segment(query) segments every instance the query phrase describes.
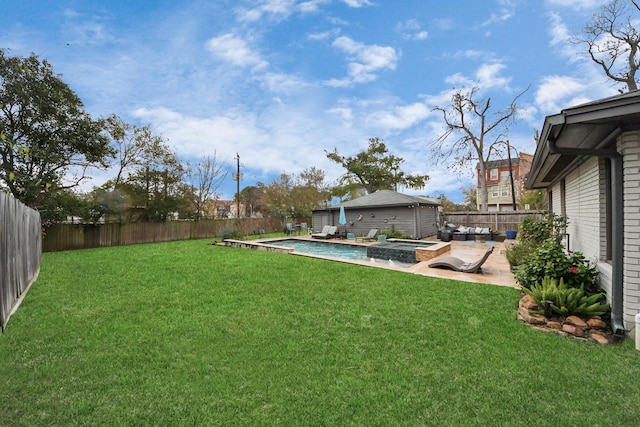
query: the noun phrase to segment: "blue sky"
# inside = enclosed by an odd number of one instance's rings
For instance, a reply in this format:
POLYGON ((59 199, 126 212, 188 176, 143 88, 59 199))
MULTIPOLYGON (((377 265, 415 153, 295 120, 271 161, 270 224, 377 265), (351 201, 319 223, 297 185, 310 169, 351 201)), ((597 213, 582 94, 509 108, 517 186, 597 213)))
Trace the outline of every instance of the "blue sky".
MULTIPOLYGON (((367 148, 369 137, 382 137, 392 154, 405 158, 404 171, 430 175, 429 185, 423 190, 402 190, 407 194, 444 195, 455 201, 461 201, 460 188, 474 183, 472 166, 467 174, 454 173, 431 159, 431 143, 444 131, 441 114, 433 111, 433 106, 447 107, 454 88, 480 86, 479 98, 491 98, 494 112, 506 108, 515 95, 530 85, 530 89, 520 98, 518 123, 510 128, 510 142, 524 152, 534 153, 533 130, 541 128, 545 117, 569 106, 617 93, 617 89, 581 52, 585 48, 567 43, 571 34, 579 32, 606 0, 324 0, 66 1, 0 0, 4 24, 0 29, 0 47, 11 49, 9 54, 26 56, 33 52, 51 63, 55 72, 81 97, 87 111, 96 118, 114 113, 131 123, 148 126, 164 137, 183 161, 214 153, 235 168, 235 153, 240 155, 243 177, 240 187, 273 180, 282 172, 298 173, 313 166, 324 170, 331 184, 345 171, 325 158, 325 150, 350 155, 367 148)), ((114 174, 95 170, 85 189, 101 184, 114 174)), ((236 187, 230 176, 221 189, 226 200, 232 198, 236 187)))

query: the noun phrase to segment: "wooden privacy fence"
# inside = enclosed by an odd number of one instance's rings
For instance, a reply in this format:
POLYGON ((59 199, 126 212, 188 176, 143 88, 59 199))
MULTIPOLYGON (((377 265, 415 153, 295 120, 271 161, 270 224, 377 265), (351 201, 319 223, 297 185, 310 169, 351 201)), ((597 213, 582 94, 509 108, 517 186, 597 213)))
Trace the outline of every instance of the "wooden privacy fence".
POLYGON ((29 208, 6 193, 0 192, 0 326, 3 331, 13 311, 14 311, 31 284, 35 281, 39 273, 42 249, 41 228, 41 219, 38 211, 29 208))
POLYGON ((43 241, 43 251, 47 252, 91 248, 129 245, 136 244, 207 238, 223 237, 234 230, 243 235, 257 234, 260 228, 270 232, 282 230, 282 220, 278 218, 245 218, 247 219, 186 221, 172 221, 161 223, 149 223, 145 222, 131 223, 85 224, 55 224, 47 229, 43 241))
POLYGON ((518 230, 519 225, 526 217, 530 217, 535 220, 543 220, 545 211, 501 211, 499 212, 456 212, 444 213, 444 219, 449 223, 459 226, 489 228, 493 231, 497 231, 504 233, 508 230, 518 230))

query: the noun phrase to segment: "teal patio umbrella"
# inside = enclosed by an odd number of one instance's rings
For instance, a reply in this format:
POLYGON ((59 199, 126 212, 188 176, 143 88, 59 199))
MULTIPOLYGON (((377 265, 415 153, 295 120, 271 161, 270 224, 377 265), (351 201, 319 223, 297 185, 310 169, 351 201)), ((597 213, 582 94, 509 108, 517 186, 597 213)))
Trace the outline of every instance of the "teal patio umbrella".
POLYGON ((340 207, 339 220, 339 224, 342 225, 346 225, 347 222, 346 217, 345 211, 343 206, 340 207))

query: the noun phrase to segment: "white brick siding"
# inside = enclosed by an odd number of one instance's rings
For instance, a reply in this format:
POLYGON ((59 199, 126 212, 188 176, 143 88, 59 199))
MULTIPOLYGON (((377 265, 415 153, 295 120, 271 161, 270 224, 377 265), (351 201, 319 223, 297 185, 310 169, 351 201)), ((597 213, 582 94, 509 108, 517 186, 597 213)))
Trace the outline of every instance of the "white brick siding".
POLYGON ((623 154, 624 188, 624 265, 623 273, 624 287, 623 300, 623 316, 626 328, 631 331, 630 336, 635 337, 634 329, 635 315, 640 312, 640 131, 624 133, 618 140, 618 150, 623 154))
POLYGON ((595 263, 600 260, 600 229, 602 224, 599 200, 600 200, 600 186, 599 163, 598 158, 592 157, 588 159, 565 179, 565 187, 566 193, 565 204, 566 214, 569 223, 567 230, 570 236, 570 250, 582 252, 587 259, 595 263))

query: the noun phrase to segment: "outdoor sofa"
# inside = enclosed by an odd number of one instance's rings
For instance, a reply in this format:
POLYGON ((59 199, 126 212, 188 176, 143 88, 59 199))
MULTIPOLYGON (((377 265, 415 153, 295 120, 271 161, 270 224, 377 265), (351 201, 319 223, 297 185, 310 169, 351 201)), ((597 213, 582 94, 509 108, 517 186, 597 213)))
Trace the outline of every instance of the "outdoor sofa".
POLYGON ((472 241, 478 238, 483 238, 490 241, 492 234, 490 228, 473 227, 459 226, 457 227, 451 224, 449 224, 441 230, 445 230, 449 232, 453 240, 460 241, 472 241))

